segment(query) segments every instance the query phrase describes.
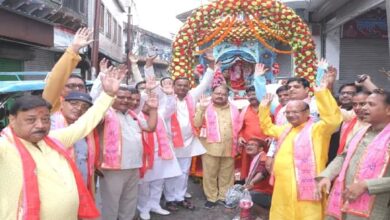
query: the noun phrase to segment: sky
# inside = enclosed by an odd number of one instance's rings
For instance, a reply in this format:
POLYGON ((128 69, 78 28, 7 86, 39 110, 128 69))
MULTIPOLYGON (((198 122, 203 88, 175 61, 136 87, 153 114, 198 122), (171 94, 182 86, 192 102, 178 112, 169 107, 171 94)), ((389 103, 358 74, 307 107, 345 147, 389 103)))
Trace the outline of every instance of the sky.
POLYGON ((177 15, 182 13, 196 8, 203 4, 207 4, 207 0, 133 0, 135 5, 132 9, 133 19, 133 23, 147 30, 168 38, 172 38, 172 35, 175 35, 183 24, 183 23, 176 19, 177 15))

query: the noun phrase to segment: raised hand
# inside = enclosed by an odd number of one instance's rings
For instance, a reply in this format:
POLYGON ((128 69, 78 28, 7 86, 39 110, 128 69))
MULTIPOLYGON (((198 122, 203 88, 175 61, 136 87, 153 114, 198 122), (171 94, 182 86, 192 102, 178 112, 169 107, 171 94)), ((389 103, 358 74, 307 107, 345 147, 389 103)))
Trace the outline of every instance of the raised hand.
POLYGON ((152 74, 151 76, 147 76, 145 81, 146 81, 145 85, 145 89, 147 93, 149 93, 153 90, 158 87, 158 82, 156 81, 154 76, 152 74))
POLYGON ((132 64, 136 64, 137 63, 139 59, 137 55, 130 53, 128 54, 128 58, 132 64))
POLYGON ((271 102, 272 103, 274 96, 273 94, 269 93, 265 94, 265 95, 261 101, 260 106, 266 107, 270 106, 271 102))
POLYGON ((71 45, 72 48, 75 53, 78 53, 80 49, 88 45, 93 42, 93 32, 91 29, 87 28, 82 28, 78 29, 74 37, 73 41, 71 45))
POLYGON ((335 82, 337 75, 337 69, 333 66, 329 66, 327 70, 326 76, 325 77, 328 83, 329 84, 333 84, 335 82))
POLYGON ((214 70, 215 68, 215 59, 213 55, 213 51, 212 50, 208 50, 204 55, 204 57, 208 62, 209 69, 210 68, 214 70))
POLYGON ((167 95, 172 95, 174 92, 173 85, 173 81, 171 80, 165 79, 167 80, 163 80, 162 83, 161 87, 163 92, 167 95))
POLYGON ((367 81, 371 81, 371 79, 369 75, 367 74, 363 74, 358 76, 358 80, 356 82, 355 80, 355 85, 360 86, 364 86, 365 82, 367 81))
POLYGON ((148 96, 148 101, 147 99, 146 103, 151 109, 157 109, 158 107, 158 99, 157 94, 153 93, 149 93, 148 96))
POLYGON ((153 56, 147 56, 145 66, 146 67, 154 66, 153 65, 154 60, 159 56, 157 54, 153 56))
POLYGON ((115 96, 125 75, 123 71, 121 71, 117 68, 109 68, 109 71, 108 71, 101 77, 103 90, 109 95, 111 96, 115 96))
POLYGON ((325 177, 326 178, 322 178, 318 183, 317 181, 316 190, 316 197, 319 199, 323 198, 322 197, 322 190, 325 189, 326 193, 329 194, 331 185, 331 182, 329 178, 325 177))
POLYGON ((103 58, 100 62, 99 64, 100 68, 100 72, 101 72, 105 73, 108 69, 108 66, 109 60, 105 58, 103 58))
POLYGON ((261 76, 265 74, 269 69, 267 68, 266 67, 264 64, 260 63, 256 63, 255 68, 255 69, 254 75, 257 76, 261 76))
POLYGON ((314 87, 314 91, 316 92, 324 90, 328 88, 329 86, 329 80, 327 74, 325 74, 325 75, 321 80, 320 84, 315 86, 314 87))
POLYGON ((199 104, 201 109, 205 110, 209 105, 211 102, 211 101, 210 97, 209 97, 205 95, 201 95, 200 99, 199 100, 199 104))
POLYGON ((321 58, 318 63, 318 68, 321 68, 326 70, 326 68, 327 70, 329 65, 326 59, 325 58, 321 58))

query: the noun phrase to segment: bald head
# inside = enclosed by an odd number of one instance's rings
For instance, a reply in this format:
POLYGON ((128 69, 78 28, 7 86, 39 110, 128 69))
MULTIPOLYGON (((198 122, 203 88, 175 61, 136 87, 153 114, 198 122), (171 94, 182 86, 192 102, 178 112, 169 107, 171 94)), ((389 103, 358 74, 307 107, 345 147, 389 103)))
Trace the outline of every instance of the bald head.
POLYGON ((301 100, 292 100, 291 102, 290 100, 286 106, 285 114, 288 121, 290 123, 295 127, 296 127, 304 123, 308 120, 310 116, 309 105, 305 102, 301 100))

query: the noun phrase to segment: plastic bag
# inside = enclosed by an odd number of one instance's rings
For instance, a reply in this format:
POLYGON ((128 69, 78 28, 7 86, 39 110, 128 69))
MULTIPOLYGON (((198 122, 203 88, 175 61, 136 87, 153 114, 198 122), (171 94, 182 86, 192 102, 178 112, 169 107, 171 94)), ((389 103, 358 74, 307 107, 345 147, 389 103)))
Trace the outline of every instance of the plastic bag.
POLYGON ((245 188, 241 185, 240 184, 236 184, 229 188, 229 189, 226 194, 225 202, 228 206, 235 207, 239 204, 240 200, 241 199, 245 188))

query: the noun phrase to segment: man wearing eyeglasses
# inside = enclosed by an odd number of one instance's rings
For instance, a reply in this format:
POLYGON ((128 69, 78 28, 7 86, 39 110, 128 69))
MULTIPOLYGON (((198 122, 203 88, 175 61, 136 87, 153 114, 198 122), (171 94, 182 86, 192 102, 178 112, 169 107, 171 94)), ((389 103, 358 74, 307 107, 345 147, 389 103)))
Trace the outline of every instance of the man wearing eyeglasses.
POLYGON ((318 196, 321 196, 322 190, 325 189, 326 193, 330 193, 329 200, 326 211, 326 219, 354 219, 386 220, 390 215, 390 209, 389 205, 390 197, 390 169, 388 169, 390 156, 390 92, 379 89, 375 89, 372 94, 367 97, 366 102, 362 109, 362 120, 370 125, 359 130, 348 143, 342 154, 338 155, 316 179, 318 180, 318 196), (330 192, 331 181, 334 181, 332 189, 330 192))
MULTIPOLYGON (((95 142, 98 138, 98 134, 94 130, 84 138, 80 139, 72 147, 67 149, 68 152, 72 157, 76 164, 78 169, 81 173, 85 184, 93 197, 94 197, 95 193, 95 182, 94 178, 95 168, 95 163, 97 159, 98 151, 97 145, 95 142)), ((60 110, 51 115, 51 129, 54 130, 67 127, 72 124, 80 118, 92 105, 92 98, 86 92, 82 92, 70 91, 67 96, 65 96, 64 100, 61 104, 60 110)))
MULTIPOLYGON (((260 125, 265 134, 277 138, 278 142, 276 149, 272 176, 274 180, 274 189, 270 213, 270 219, 287 220, 295 219, 298 220, 319 220, 323 218, 323 201, 315 197, 316 185, 314 179, 319 172, 324 169, 327 159, 329 142, 331 135, 341 122, 342 118, 340 110, 328 87, 327 81, 324 79, 320 86, 315 89, 315 94, 316 104, 321 117, 316 123, 310 115, 310 105, 302 100, 297 100, 289 101, 284 111, 288 124, 280 126, 272 124, 270 113, 270 104, 273 98, 271 94, 267 94, 263 99, 260 105, 259 112, 260 125)), ((288 84, 289 86, 298 86, 298 83, 288 84)), ((298 95, 298 91, 294 91, 292 95, 298 95)), ((301 84, 298 88, 292 90, 300 90, 301 84)))
POLYGON ((65 52, 55 65, 51 71, 48 75, 46 79, 46 84, 42 96, 45 100, 49 102, 52 106, 51 112, 57 112, 60 108, 61 102, 61 98, 67 96, 70 91, 75 91, 86 92, 85 82, 80 76, 72 74, 73 69, 74 70, 81 59, 79 55, 79 50, 84 47, 88 45, 92 42, 92 31, 87 28, 80 28, 76 33, 73 41, 71 45, 67 48, 65 52))

